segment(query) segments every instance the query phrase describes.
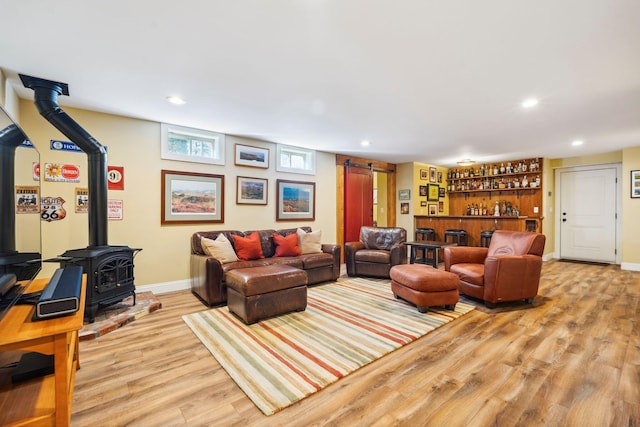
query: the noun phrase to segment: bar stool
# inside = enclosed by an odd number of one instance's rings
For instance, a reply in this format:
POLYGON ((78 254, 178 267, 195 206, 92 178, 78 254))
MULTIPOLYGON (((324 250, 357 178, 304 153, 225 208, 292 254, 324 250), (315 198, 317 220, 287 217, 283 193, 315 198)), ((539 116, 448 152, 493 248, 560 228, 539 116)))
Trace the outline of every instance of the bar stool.
POLYGON ((415 231, 415 240, 418 241, 425 240, 434 241, 436 240, 436 236, 435 231, 433 228, 417 228, 415 231))
POLYGON ((489 230, 485 231, 480 232, 480 246, 483 247, 489 247, 493 232, 493 230, 489 230))
MULTIPOLYGON (((435 241, 436 237, 435 230, 432 228, 417 228, 415 231, 415 241, 435 241)), ((419 254, 419 257, 424 260, 426 257, 426 249, 414 248, 416 256, 417 259, 419 254)))
POLYGON ((466 230, 460 229, 449 229, 445 230, 444 237, 444 242, 454 242, 458 244, 456 245, 463 246, 468 246, 468 235, 466 230))

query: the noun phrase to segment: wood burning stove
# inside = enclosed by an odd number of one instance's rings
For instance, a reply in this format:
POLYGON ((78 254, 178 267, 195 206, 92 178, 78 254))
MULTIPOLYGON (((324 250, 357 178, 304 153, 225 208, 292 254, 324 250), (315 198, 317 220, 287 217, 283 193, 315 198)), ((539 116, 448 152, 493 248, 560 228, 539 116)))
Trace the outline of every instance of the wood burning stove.
POLYGON ((35 104, 40 114, 78 146, 88 156, 88 175, 89 199, 88 204, 89 224, 89 247, 69 250, 59 257, 47 261, 60 262, 62 268, 71 265, 81 265, 87 278, 85 313, 90 322, 94 322, 96 312, 99 307, 114 304, 133 294, 135 303, 134 268, 133 257, 142 249, 133 249, 127 246, 111 246, 107 244, 108 207, 107 192, 107 154, 105 148, 70 117, 59 107, 57 99, 59 95, 69 95, 67 84, 24 75, 20 75, 23 85, 34 90, 35 104))
POLYGON ((68 250, 61 256, 48 261, 60 262, 61 267, 73 266, 81 266, 87 275, 87 282, 85 312, 85 316, 92 324, 95 320, 95 316, 99 308, 108 306, 121 301, 129 296, 133 296, 133 304, 136 304, 134 277, 134 258, 136 253, 142 249, 131 248, 127 246, 104 246, 106 247, 68 250))

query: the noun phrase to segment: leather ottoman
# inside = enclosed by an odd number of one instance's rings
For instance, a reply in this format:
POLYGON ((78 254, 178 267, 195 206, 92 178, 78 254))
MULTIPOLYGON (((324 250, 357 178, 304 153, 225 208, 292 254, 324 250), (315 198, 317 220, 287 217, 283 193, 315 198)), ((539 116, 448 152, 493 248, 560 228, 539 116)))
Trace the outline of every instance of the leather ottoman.
POLYGON ((226 280, 228 296, 227 303, 229 310, 243 320, 246 324, 251 324, 267 318, 284 314, 294 311, 305 311, 307 304, 307 274, 302 270, 291 266, 274 264, 270 265, 232 270, 226 273, 226 280))
POLYGON ((459 279, 456 274, 436 269, 430 266, 421 264, 404 264, 393 266, 390 271, 391 283, 391 289, 395 298, 400 298, 416 305, 419 312, 424 313, 431 306, 443 306, 450 310, 454 310, 456 305, 459 300, 459 279))

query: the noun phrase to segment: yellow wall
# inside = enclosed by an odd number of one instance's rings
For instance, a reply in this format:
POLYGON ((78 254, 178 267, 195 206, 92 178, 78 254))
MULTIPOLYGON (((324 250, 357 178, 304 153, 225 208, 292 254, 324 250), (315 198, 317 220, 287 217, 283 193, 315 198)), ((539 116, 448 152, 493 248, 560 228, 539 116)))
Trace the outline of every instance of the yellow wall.
POLYGON ((640 170, 640 146, 631 148, 623 149, 622 154, 623 171, 622 172, 622 208, 623 212, 622 223, 622 265, 624 269, 626 264, 635 264, 627 267, 637 270, 640 269, 640 230, 640 199, 630 197, 631 192, 630 183, 630 174, 632 170, 640 170))
MULTIPOLYGON (((335 154, 316 152, 316 176, 275 172, 276 145, 266 142, 231 136, 226 136, 226 166, 220 166, 160 159, 160 123, 69 108, 63 108, 66 112, 103 145, 108 147, 108 165, 124 167, 125 191, 108 190, 108 198, 123 200, 124 212, 123 221, 109 221, 108 243, 144 249, 135 258, 136 286, 186 280, 189 276, 190 237, 193 232, 202 230, 286 228, 307 225, 323 231, 323 243, 336 243, 335 194, 336 183, 335 170, 335 154), (177 225, 160 226, 160 189, 162 169, 225 175, 224 224, 177 225), (276 182, 278 178, 316 183, 316 221, 276 222, 276 182), (236 176, 268 178, 268 205, 236 205, 236 176), (234 143, 270 148, 270 168, 266 169, 234 166, 234 143)), ((69 249, 82 248, 88 245, 88 215, 74 212, 74 192, 76 187, 87 187, 87 160, 84 154, 49 150, 50 139, 69 140, 37 113, 32 101, 22 100, 20 106, 21 124, 40 152, 41 163, 52 162, 68 163, 80 166, 81 183, 59 183, 42 181, 42 196, 62 196, 66 201, 67 218, 61 221, 42 223, 43 258, 55 257, 69 249)), ((59 264, 45 263, 41 276, 48 276, 59 264)))

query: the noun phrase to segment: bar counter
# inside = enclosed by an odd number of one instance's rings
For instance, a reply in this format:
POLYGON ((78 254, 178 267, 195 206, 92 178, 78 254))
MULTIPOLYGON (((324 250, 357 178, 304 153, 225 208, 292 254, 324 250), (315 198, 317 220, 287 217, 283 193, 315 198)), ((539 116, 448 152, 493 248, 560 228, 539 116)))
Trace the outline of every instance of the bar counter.
POLYGON ((414 225, 415 229, 422 228, 431 228, 435 230, 436 236, 436 240, 444 241, 444 231, 448 229, 461 229, 467 231, 468 235, 468 242, 469 246, 480 246, 480 233, 483 231, 494 230, 531 231, 541 232, 542 226, 542 218, 538 217, 521 216, 517 217, 509 216, 414 216, 414 225))

